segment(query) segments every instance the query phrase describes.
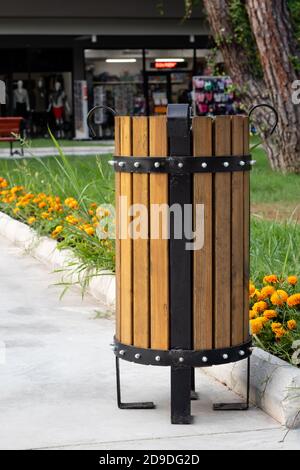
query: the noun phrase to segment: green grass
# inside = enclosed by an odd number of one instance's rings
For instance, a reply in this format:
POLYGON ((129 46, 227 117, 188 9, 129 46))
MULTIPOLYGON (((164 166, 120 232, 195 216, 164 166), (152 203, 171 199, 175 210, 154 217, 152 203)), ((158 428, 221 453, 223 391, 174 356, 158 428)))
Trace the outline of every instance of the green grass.
POLYGON ((59 164, 60 158, 46 157, 39 159, 22 159, 16 160, 0 159, 0 175, 4 177, 9 181, 10 185, 24 185, 28 191, 37 192, 43 192, 60 196, 62 198, 71 196, 81 199, 84 195, 84 199, 88 202, 109 203, 113 201, 113 173, 107 162, 111 155, 102 155, 100 156, 66 156, 65 159, 73 173, 73 179, 67 177, 64 165, 59 164))
POLYGON ((253 157, 258 161, 251 172, 251 201, 254 203, 260 203, 267 204, 265 203, 296 204, 300 204, 300 175, 292 174, 283 175, 282 173, 272 171, 263 149, 261 148, 256 148, 253 153, 253 157))
MULTIPOLYGON (((61 147, 92 146, 109 146, 110 144, 100 141, 91 140, 81 141, 70 140, 64 139, 60 139, 59 143, 61 147)), ((39 138, 33 139, 28 141, 28 143, 31 148, 50 147, 54 148, 53 141, 49 138, 39 138)), ((0 142, 0 148, 9 148, 9 143, 0 142)), ((14 147, 18 148, 18 143, 14 143, 14 147)))

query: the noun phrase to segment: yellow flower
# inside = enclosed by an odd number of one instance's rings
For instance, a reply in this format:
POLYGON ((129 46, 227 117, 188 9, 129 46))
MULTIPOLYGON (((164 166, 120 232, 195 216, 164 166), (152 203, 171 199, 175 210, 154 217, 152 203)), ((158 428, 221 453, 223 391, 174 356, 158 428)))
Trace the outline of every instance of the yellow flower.
POLYGON ((275 292, 275 288, 269 284, 261 289, 260 296, 262 300, 263 300, 267 298, 275 292))
POLYGON ((292 276, 288 276, 287 280, 289 284, 294 285, 296 285, 298 281, 298 277, 295 275, 290 275, 292 276))
POLYGON ((255 293, 255 285, 253 283, 249 282, 249 296, 252 297, 255 293))
POLYGON ((277 275, 271 274, 272 275, 268 275, 263 278, 263 282, 266 283, 275 283, 279 282, 278 279, 277 275))
POLYGON ((53 231, 51 234, 51 235, 52 238, 56 238, 58 234, 59 235, 62 232, 63 228, 63 226, 57 226, 53 231))
POLYGON ((51 220, 49 221, 53 220, 53 219, 49 213, 47 212, 42 212, 41 214, 41 218, 47 220, 51 220))
POLYGON ((290 307, 294 307, 298 305, 300 305, 300 293, 296 293, 288 297, 287 301, 287 305, 290 307))
POLYGON ((34 216, 30 217, 27 219, 27 222, 30 226, 31 225, 36 221, 36 217, 32 217, 34 216))
POLYGON ((67 198, 64 202, 64 204, 68 207, 72 209, 78 209, 79 207, 77 200, 74 198, 71 197, 67 198))
POLYGON ((279 322, 273 322, 271 327, 273 332, 274 332, 278 329, 282 328, 282 324, 279 322))
POLYGON ((257 313, 262 312, 267 309, 268 305, 267 303, 263 301, 261 301, 254 303, 254 304, 252 308, 252 310, 256 312, 257 313))
POLYGON ((15 207, 13 210, 13 213, 16 214, 19 212, 20 212, 20 208, 19 207, 15 207))
POLYGON ((85 227, 84 230, 87 234, 91 236, 94 235, 95 231, 93 227, 91 226, 87 227, 85 227))
POLYGON ((272 319, 277 317, 277 312, 274 310, 265 310, 263 314, 264 317, 268 320, 272 319))
POLYGON ((293 330, 296 329, 297 325, 297 324, 296 320, 292 319, 288 321, 287 324, 289 330, 293 330))
POLYGON ((279 339, 286 334, 286 330, 283 328, 279 328, 275 330, 275 338, 278 339, 279 339))
POLYGON ((262 317, 258 317, 258 318, 250 320, 250 326, 252 335, 253 334, 259 334, 261 331, 263 327, 263 322, 261 318, 262 317))
POLYGON ((67 215, 69 216, 66 216, 65 220, 72 225, 74 225, 78 224, 79 221, 78 218, 77 218, 72 215, 67 215))
POLYGON ((271 303, 274 305, 282 306, 287 300, 288 298, 288 294, 283 290, 276 290, 271 296, 271 303))
POLYGON ((251 320, 257 317, 257 312, 256 312, 252 310, 249 311, 249 316, 250 320, 251 320))

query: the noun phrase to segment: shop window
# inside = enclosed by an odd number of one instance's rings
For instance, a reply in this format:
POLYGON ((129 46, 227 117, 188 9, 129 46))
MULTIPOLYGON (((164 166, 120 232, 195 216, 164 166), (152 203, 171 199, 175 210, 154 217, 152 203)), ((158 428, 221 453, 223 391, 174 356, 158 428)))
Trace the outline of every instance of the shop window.
MULTIPOLYGON (((97 105, 105 105, 114 108, 120 115, 143 115, 146 111, 146 107, 143 84, 143 55, 142 50, 85 50, 86 73, 88 85, 89 103, 90 108, 97 105)), ((113 138, 114 123, 113 118, 110 114, 100 109, 95 115, 95 124, 98 137, 103 138, 113 138)))

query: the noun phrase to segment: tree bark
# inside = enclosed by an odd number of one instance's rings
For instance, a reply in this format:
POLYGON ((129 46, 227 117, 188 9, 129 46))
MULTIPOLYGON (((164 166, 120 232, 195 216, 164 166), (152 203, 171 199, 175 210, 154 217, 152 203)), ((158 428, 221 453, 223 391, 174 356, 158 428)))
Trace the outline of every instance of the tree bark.
POLYGON ((298 130, 300 123, 300 106, 292 103, 292 82, 298 78, 292 63, 291 58, 295 53, 296 48, 294 42, 292 33, 291 20, 287 6, 287 2, 283 0, 270 0, 266 1, 256 0, 246 0, 246 6, 251 27, 254 34, 263 70, 264 80, 269 92, 271 102, 280 115, 275 139, 276 145, 268 146, 268 154, 272 168, 284 171, 300 172, 300 134, 298 130))
MULTIPOLYGON (((222 53, 226 67, 233 80, 243 92, 243 102, 249 107, 254 104, 266 102, 274 106, 279 114, 279 122, 275 137, 269 140, 264 139, 264 143, 272 169, 287 171, 300 172, 300 133, 297 133, 297 126, 300 126, 300 105, 292 104, 292 91, 291 84, 297 77, 290 58, 295 53, 296 47, 292 36, 291 21, 285 0, 272 0, 268 1, 254 0, 246 0, 245 2, 251 28, 254 35, 263 72, 263 79, 258 79, 254 76, 244 50, 234 39, 234 34, 229 11, 230 0, 204 0, 209 22, 214 36, 222 53)), ((270 128, 269 113, 259 113, 257 117, 259 122, 263 124, 266 129, 270 128)))

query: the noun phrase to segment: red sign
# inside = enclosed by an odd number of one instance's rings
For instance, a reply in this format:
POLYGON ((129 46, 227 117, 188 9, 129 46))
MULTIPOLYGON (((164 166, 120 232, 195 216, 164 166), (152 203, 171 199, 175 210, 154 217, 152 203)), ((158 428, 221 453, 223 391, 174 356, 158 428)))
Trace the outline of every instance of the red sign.
POLYGON ((169 62, 156 62, 154 63, 154 67, 157 69, 172 69, 177 67, 178 63, 176 62, 171 62, 167 61, 169 62))

